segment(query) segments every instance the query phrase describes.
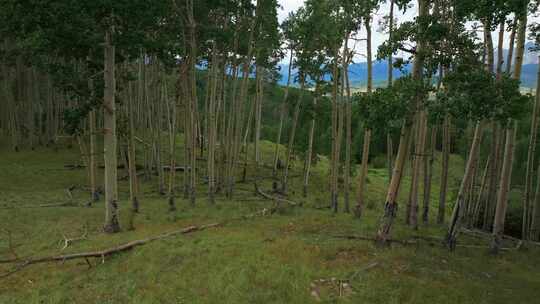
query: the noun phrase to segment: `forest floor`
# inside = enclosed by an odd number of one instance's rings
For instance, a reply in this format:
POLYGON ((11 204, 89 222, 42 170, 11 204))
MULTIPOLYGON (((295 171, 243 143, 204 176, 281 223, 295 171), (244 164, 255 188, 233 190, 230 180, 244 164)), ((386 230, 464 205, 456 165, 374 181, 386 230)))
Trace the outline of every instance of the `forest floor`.
MULTIPOLYGON (((114 256, 30 265, 0 280, 0 303, 291 303, 521 303, 537 303, 540 296, 540 248, 505 251, 497 257, 487 255, 488 240, 461 235, 460 244, 475 245, 471 247, 459 247, 451 253, 438 242, 414 238, 418 236, 441 239, 446 227, 434 224, 438 192, 438 161, 436 161, 430 224, 421 224, 417 232, 405 225, 403 219, 404 207, 400 208, 392 239, 412 241, 406 245, 396 243, 388 248, 378 248, 370 241, 340 238, 345 235, 373 237, 382 208, 387 179, 386 169, 371 169, 369 175, 367 205, 364 217, 359 221, 341 210, 337 214, 316 207, 327 205, 329 195, 326 181, 327 163, 323 157, 315 167, 309 197, 301 198, 301 163, 296 164, 293 174, 290 199, 302 203, 299 207, 282 207, 274 214, 234 221, 228 220, 274 207, 274 202, 256 196, 252 183, 239 184, 234 200, 227 200, 219 196, 216 205, 210 205, 205 197, 205 185, 198 187, 199 199, 194 207, 181 198, 177 199, 178 211, 167 213, 167 199, 157 193, 157 177, 142 182, 141 209, 134 222, 135 230, 108 235, 101 232, 104 216, 103 200, 90 207, 39 207, 39 205, 71 202, 83 204, 88 200, 86 170, 70 169, 63 165, 81 163, 78 148, 54 150, 46 148, 16 153, 0 147, 0 259, 38 257, 104 249, 124 243, 193 225, 224 223, 217 227, 155 241, 114 256), (87 234, 86 238, 76 242, 64 249, 64 237, 74 238, 87 234), (72 198, 68 197, 66 189, 75 185, 72 198)), ((125 224, 128 216, 128 184, 123 180, 120 185, 121 224, 125 224)), ((459 158, 452 156, 451 182, 453 194, 463 166, 459 158)), ((266 141, 263 150, 265 163, 270 163, 272 146, 266 141)), ((12 265, 0 264, 0 276, 12 270, 12 265)), ((271 175, 270 169, 259 172, 265 176, 271 175)), ((400 193, 407 194, 407 180, 400 193)), ((269 192, 270 185, 268 181, 262 187, 269 192)), ((248 170, 248 180, 254 173, 248 170)), ((183 174, 178 174, 178 186, 183 174)))

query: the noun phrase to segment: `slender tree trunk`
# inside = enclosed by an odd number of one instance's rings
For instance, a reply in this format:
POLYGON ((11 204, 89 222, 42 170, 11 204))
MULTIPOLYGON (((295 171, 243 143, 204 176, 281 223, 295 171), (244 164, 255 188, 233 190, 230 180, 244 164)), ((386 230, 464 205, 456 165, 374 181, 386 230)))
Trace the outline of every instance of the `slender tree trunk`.
MULTIPOLYGON (((369 165, 369 157, 371 138, 372 131, 370 126, 365 126, 362 154, 362 161, 360 171, 360 175, 358 180, 357 199, 355 211, 355 216, 360 218, 362 214, 364 202, 364 194, 369 165)), ((370 17, 365 20, 365 26, 367 34, 367 94, 371 94, 373 89, 373 76, 372 53, 371 42, 372 44, 371 33, 371 19, 370 17)), ((391 81, 391 71, 389 71, 389 86, 391 81)))
MULTIPOLYGON (((389 180, 392 176, 393 164, 393 142, 392 135, 388 131, 387 138, 387 160, 388 174, 389 180)), ((394 26, 394 14, 395 0, 390 0, 389 24, 389 40, 391 41, 393 36, 394 26)), ((387 86, 390 88, 392 86, 393 78, 393 56, 391 52, 388 58, 387 82, 387 86)))
POLYGON ((501 77, 499 76, 502 75, 502 69, 504 62, 504 42, 505 26, 505 22, 503 21, 502 20, 499 26, 498 42, 497 53, 497 62, 496 73, 497 77, 501 77))
MULTIPOLYGON (((531 235, 530 239, 534 241, 536 241, 540 240, 540 176, 539 178, 537 174, 537 182, 534 200, 534 205, 532 217, 531 230, 531 235)), ((540 164, 537 169, 537 172, 540 172, 540 164)))
MULTIPOLYGON (((395 0, 390 0, 389 24, 389 39, 391 42, 393 38, 394 26, 394 14, 395 0)), ((387 62, 388 67, 387 74, 387 86, 390 87, 392 86, 393 78, 393 55, 394 54, 390 53, 388 59, 388 64, 387 62)))
POLYGON ((362 161, 360 170, 360 174, 358 180, 357 197, 355 211, 355 216, 358 218, 361 218, 364 205, 364 193, 366 180, 369 166, 368 167, 370 145, 371 139, 371 129, 366 129, 364 133, 364 137, 362 153, 362 161))
MULTIPOLYGON (((352 59, 349 54, 348 40, 349 34, 347 34, 345 43, 341 90, 342 99, 343 101, 343 91, 346 90, 345 103, 344 105, 345 109, 345 164, 343 173, 344 177, 344 211, 349 214, 350 210, 351 168, 352 138, 352 110, 349 77, 349 64, 352 59)), ((368 34, 368 48, 367 52, 368 64, 368 74, 370 74, 372 69, 371 58, 371 31, 368 24, 366 27, 368 34)), ((368 84, 371 83, 369 77, 368 75, 368 84)), ((370 87, 370 84, 367 85, 370 87)))
POLYGON ((97 188, 96 175, 97 168, 96 163, 96 118, 96 114, 95 110, 91 110, 88 117, 89 125, 89 155, 90 185, 91 200, 89 205, 99 200, 99 193, 97 188))
MULTIPOLYGON (((530 239, 537 241, 540 237, 540 165, 539 168, 536 172, 537 178, 537 185, 536 192, 533 203, 531 215, 530 234, 530 239)), ((540 66, 538 69, 537 81, 536 96, 536 102, 537 108, 540 103, 540 66)), ((539 63, 540 61, 540 55, 539 57, 539 63)))
POLYGON ((198 123, 197 118, 197 97, 196 74, 197 55, 196 32, 196 25, 193 14, 193 0, 185 0, 188 4, 187 14, 189 38, 189 96, 190 109, 189 114, 190 119, 189 122, 191 124, 190 133, 190 140, 191 148, 189 156, 190 160, 190 179, 189 188, 190 203, 195 206, 196 198, 196 182, 197 174, 196 161, 197 127, 198 123))
POLYGON ((104 59, 104 75, 105 79, 104 98, 104 152, 105 174, 105 201, 106 211, 104 231, 108 233, 114 233, 120 231, 119 217, 118 212, 117 189, 117 148, 116 125, 116 111, 115 96, 116 92, 115 67, 115 47, 110 40, 114 28, 110 27, 105 34, 104 59))
MULTIPOLYGON (((338 170, 337 166, 338 160, 337 150, 338 134, 338 105, 338 64, 337 57, 334 61, 332 74, 333 74, 332 102, 332 121, 331 125, 332 147, 331 157, 330 172, 330 187, 331 191, 330 204, 334 212, 337 212, 338 204, 338 189, 337 182, 338 170)), ((339 54, 338 50, 339 46, 336 46, 334 50, 335 54, 339 54)))
MULTIPOLYGON (((342 152, 341 151, 344 134, 343 130, 345 117, 344 112, 344 108, 345 106, 343 100, 344 95, 342 90, 339 98, 338 111, 337 139, 336 148, 336 155, 337 155, 335 164, 336 172, 335 180, 334 180, 337 191, 336 193, 339 193, 340 185, 341 182, 339 178, 339 171, 344 167, 340 164, 342 152)), ((334 212, 338 211, 337 207, 338 205, 338 196, 336 196, 334 212)))
POLYGON ((213 51, 212 66, 208 84, 210 93, 208 97, 207 118, 207 123, 206 127, 208 144, 208 159, 207 163, 208 177, 208 190, 209 200, 211 204, 215 203, 216 180, 215 169, 215 165, 216 161, 215 157, 217 130, 216 113, 217 86, 219 81, 218 75, 219 67, 217 48, 216 44, 214 43, 213 51))
MULTIPOLYGON (((495 204, 499 171, 499 159, 498 154, 500 150, 500 130, 497 122, 493 121, 492 124, 492 137, 491 141, 493 146, 490 153, 489 160, 490 158, 489 171, 489 180, 486 200, 484 204, 484 212, 483 229, 488 230, 491 224, 491 220, 495 209, 495 204)), ((504 61, 503 50, 504 52, 504 22, 500 22, 499 29, 497 55, 497 62, 496 75, 498 80, 500 80, 502 73, 502 68, 504 61)), ((513 50, 513 42, 515 34, 515 30, 514 28, 511 38, 511 44, 509 52, 507 71, 509 71, 513 50)), ((488 71, 493 72, 493 70, 488 68, 488 71)), ((479 197, 481 198, 481 192, 479 197)))
POLYGON ((162 117, 163 113, 162 109, 163 105, 162 106, 163 100, 156 96, 158 103, 156 110, 156 122, 154 138, 155 152, 155 159, 154 157, 155 166, 158 177, 158 186, 160 195, 165 195, 166 193, 165 179, 165 175, 163 167, 162 152, 163 150, 161 141, 162 137, 162 126, 163 128, 162 117))
MULTIPOLYGON (((313 112, 312 116, 313 115, 310 125, 308 144, 308 148, 306 154, 306 162, 304 175, 303 192, 303 196, 307 198, 308 191, 309 179, 310 175, 311 165, 313 154, 313 147, 315 127, 315 115, 313 112)), ((317 104, 317 97, 316 95, 313 99, 313 104, 315 108, 317 104)), ((317 92, 317 88, 315 91, 317 92)))
POLYGON ((232 69, 232 91, 230 95, 231 97, 227 126, 226 135, 224 139, 225 141, 224 147, 226 155, 225 159, 224 169, 225 173, 223 179, 223 185, 225 189, 225 194, 229 199, 231 194, 229 190, 229 186, 232 182, 233 177, 234 175, 232 171, 233 166, 232 162, 234 157, 233 156, 235 145, 234 130, 234 126, 239 113, 237 113, 236 109, 236 105, 238 101, 237 94, 238 83, 239 81, 238 74, 239 70, 237 62, 234 57, 231 69, 232 69))
MULTIPOLYGON (((345 157, 344 180, 344 204, 345 212, 348 213, 350 212, 350 192, 351 184, 350 180, 351 172, 352 136, 352 107, 350 97, 350 91, 349 86, 350 85, 346 84, 347 88, 347 96, 345 106, 345 121, 346 127, 345 134, 346 138, 345 149, 345 157)), ((347 82, 348 82, 348 77, 345 77, 347 82)))
POLYGON ((493 147, 490 154, 490 158, 489 181, 487 193, 487 199, 485 205, 483 227, 484 230, 490 230, 492 225, 492 221, 495 209, 496 201, 497 188, 497 184, 499 180, 500 162, 499 162, 502 143, 502 136, 500 136, 501 130, 498 123, 494 121, 492 124, 492 139, 493 147))
POLYGON ((136 166, 135 139, 135 130, 134 115, 135 117, 134 104, 133 106, 134 100, 131 94, 131 85, 129 85, 128 111, 129 127, 128 154, 129 171, 130 189, 130 199, 132 203, 132 210, 135 214, 139 212, 138 187, 138 179, 136 166))
POLYGON ((294 50, 290 49, 290 54, 288 70, 287 83, 284 94, 280 110, 280 119, 275 147, 274 156, 273 167, 273 171, 272 173, 275 177, 277 173, 278 162, 279 158, 279 146, 280 146, 283 127, 286 112, 288 95, 289 95, 289 89, 291 81, 291 76, 293 61, 293 51, 294 50))
POLYGON ((255 102, 255 125, 254 136, 255 168, 255 188, 258 189, 258 181, 260 177, 259 167, 261 162, 260 141, 261 126, 262 114, 263 90, 264 72, 265 72, 263 67, 257 66, 257 86, 255 102))
MULTIPOLYGON (((506 214, 508 192, 510 189, 514 150, 514 143, 517 130, 517 122, 514 123, 510 120, 508 124, 510 126, 507 132, 505 148, 505 153, 503 161, 502 174, 499 186, 499 192, 493 228, 493 239, 491 247, 491 252, 495 254, 498 253, 501 243, 502 236, 504 232, 504 222, 506 214)), ((516 55, 514 69, 513 78, 519 80, 521 75, 526 38, 527 22, 527 3, 524 3, 521 13, 519 12, 516 20, 518 20, 517 41, 516 55)), ((523 221, 525 222, 523 226, 523 239, 527 240, 527 214, 528 202, 524 201, 524 211, 523 221)), ((533 121, 536 119, 533 116, 533 121)), ((532 114, 536 115, 537 113, 532 114)))
POLYGON ((422 217, 423 223, 427 224, 429 221, 429 214, 431 194, 431 190, 433 170, 433 164, 435 160, 435 151, 437 136, 437 126, 432 126, 431 132, 430 141, 429 151, 426 151, 426 155, 424 159, 424 187, 423 208, 423 212, 422 217))
POLYGON ((508 193, 510 189, 510 180, 512 172, 512 165, 514 156, 514 141, 517 129, 517 121, 513 125, 506 130, 505 154, 502 169, 502 176, 500 181, 498 198, 497 199, 497 205, 494 222, 493 231, 493 237, 491 245, 491 251, 493 254, 497 254, 501 247, 502 237, 504 233, 504 229, 506 213, 508 202, 508 193))
MULTIPOLYGON (((534 170, 535 156, 538 131, 538 117, 540 109, 540 99, 538 95, 539 91, 537 87, 537 94, 533 109, 531 126, 527 158, 526 171, 525 187, 523 195, 523 199, 522 236, 522 240, 527 240, 529 236, 532 208, 532 189, 534 170)), ((539 70, 538 76, 540 76, 540 68, 539 70)), ((539 84, 540 80, 537 80, 539 84)))
POLYGON ((513 64, 514 55, 515 39, 517 31, 518 23, 518 19, 516 18, 513 22, 510 36, 509 43, 507 58, 506 63, 506 73, 509 74, 511 73, 511 69, 513 64))
POLYGON ((451 142, 450 141, 450 129, 451 119, 449 115, 446 115, 444 119, 443 125, 442 148, 442 160, 440 188, 439 202, 437 222, 439 224, 443 224, 445 220, 446 208, 446 204, 448 184, 448 178, 449 166, 451 142))
MULTIPOLYGON (((177 113, 176 106, 177 108, 176 99, 172 102, 169 101, 166 89, 166 84, 163 84, 164 95, 167 108, 169 133, 169 171, 168 198, 168 210, 171 212, 176 210, 175 197, 175 187, 176 165, 176 143, 177 121, 177 113)), ((179 93, 177 98, 181 98, 179 93)), ((184 168, 184 171, 187 171, 187 168, 184 168)))
POLYGON ((292 156, 292 152, 294 147, 295 136, 303 97, 304 88, 305 88, 304 84, 304 80, 302 77, 301 82, 301 91, 295 106, 294 114, 291 128, 289 136, 289 140, 287 150, 284 167, 284 171, 282 179, 282 192, 286 194, 288 190, 288 178, 289 172, 290 160, 292 156))
POLYGON ((426 129, 427 119, 425 111, 421 111, 418 116, 419 116, 416 143, 413 161, 413 169, 411 187, 411 208, 409 216, 409 221, 415 230, 419 229, 418 228, 418 196, 420 179, 421 167, 423 162, 425 150, 426 133, 426 129))
POLYGON ((257 100, 255 99, 258 97, 254 97, 249 110, 249 112, 247 122, 245 129, 242 147, 242 149, 244 153, 244 158, 242 174, 242 182, 246 182, 247 176, 247 171, 249 156, 249 147, 248 138, 250 138, 250 133, 252 128, 253 120, 253 116, 255 115, 256 107, 257 100))
POLYGON ((466 164, 464 176, 462 180, 454 207, 451 219, 446 236, 446 243, 449 248, 453 250, 456 244, 456 240, 459 230, 465 207, 465 197, 466 191, 473 177, 474 167, 477 162, 475 157, 480 146, 482 135, 482 123, 477 121, 468 159, 466 164))
POLYGON ((190 193, 190 174, 191 169, 190 164, 191 156, 191 122, 190 117, 191 101, 190 103, 191 98, 188 87, 189 87, 188 83, 189 75, 188 77, 189 64, 186 58, 186 62, 180 65, 179 78, 178 89, 179 87, 179 95, 182 99, 183 128, 184 138, 184 165, 185 169, 183 173, 183 195, 184 199, 189 199, 190 193))
POLYGON ((494 49, 491 30, 491 26, 490 22, 483 22, 484 30, 484 39, 487 50, 487 56, 486 69, 489 71, 493 72, 494 70, 495 64, 494 53, 494 49))
MULTIPOLYGON (((387 242, 396 213, 397 207, 397 196, 401 184, 402 174, 405 163, 411 135, 411 130, 412 120, 416 115, 416 109, 420 106, 421 96, 411 105, 412 109, 411 114, 406 118, 403 126, 399 145, 393 172, 389 187, 387 193, 384 211, 376 237, 378 244, 383 245, 387 242)), ((424 50, 425 41, 419 40, 417 43, 417 54, 415 57, 412 75, 414 79, 421 80, 422 76, 425 57, 424 50)), ((424 0, 418 0, 418 14, 419 18, 423 18, 429 16, 429 8, 428 1, 424 0)), ((421 33, 424 29, 420 28, 421 33)))
POLYGON ((471 227, 475 227, 479 222, 479 217, 481 206, 484 205, 486 184, 489 170, 490 168, 491 163, 492 163, 490 159, 491 156, 489 156, 485 166, 484 173, 483 171, 480 187, 477 198, 476 198, 474 207, 470 221, 469 226, 471 227))
POLYGON ((252 60, 254 34, 256 25, 255 18, 252 18, 250 26, 251 30, 247 44, 248 47, 242 69, 242 81, 240 91, 240 97, 235 100, 236 106, 235 110, 236 114, 236 119, 234 127, 234 141, 232 149, 232 158, 230 164, 229 172, 231 173, 228 183, 228 196, 232 198, 235 181, 235 175, 237 166, 237 162, 239 158, 241 141, 242 127, 244 123, 243 111, 245 100, 247 99, 247 95, 249 80, 250 67, 252 60))
POLYGON ((473 170, 472 177, 469 183, 468 189, 466 193, 467 200, 465 205, 466 207, 464 211, 464 215, 466 219, 466 224, 469 228, 472 219, 476 194, 475 192, 477 185, 477 177, 480 170, 480 149, 477 149, 475 157, 474 155, 475 163, 473 166, 473 170))

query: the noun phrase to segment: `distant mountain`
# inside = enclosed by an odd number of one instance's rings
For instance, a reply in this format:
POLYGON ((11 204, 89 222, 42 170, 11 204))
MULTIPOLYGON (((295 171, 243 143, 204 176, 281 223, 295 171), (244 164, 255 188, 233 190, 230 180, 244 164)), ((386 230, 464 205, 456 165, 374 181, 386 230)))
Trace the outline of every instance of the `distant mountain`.
MULTIPOLYGON (((522 81, 522 86, 528 88, 536 88, 538 65, 538 53, 529 52, 529 49, 534 45, 531 43, 526 44, 526 53, 524 57, 524 64, 521 77, 522 81)), ((365 86, 367 82, 367 63, 363 62, 361 63, 352 64, 349 69, 349 77, 354 87, 365 86)), ((378 61, 373 63, 373 80, 375 85, 386 85, 388 65, 386 61, 378 61)), ((284 64, 280 66, 280 73, 282 77, 279 84, 285 85, 287 81, 288 64, 284 64)), ((405 74, 410 72, 410 66, 405 66, 403 70, 395 69, 393 71, 394 78, 398 78, 405 74)), ((504 49, 504 58, 507 58, 508 51, 504 49)), ((293 77, 297 75, 297 70, 293 68, 293 77)))
MULTIPOLYGON (((350 66, 349 75, 352 84, 356 87, 365 86, 367 83, 367 63, 358 63, 350 66)), ((521 77, 523 87, 530 88, 536 88, 538 64, 524 64, 521 77)), ((387 78, 387 62, 375 62, 373 66, 373 81, 376 86, 386 84, 387 78)), ((287 73, 288 65, 281 65, 280 73, 282 77, 279 83, 283 85, 287 84, 287 73)), ((393 70, 393 74, 394 78, 398 78, 405 74, 410 72, 410 66, 406 66, 403 71, 396 69, 393 70)), ((297 75, 297 70, 292 69, 293 77, 297 75)))

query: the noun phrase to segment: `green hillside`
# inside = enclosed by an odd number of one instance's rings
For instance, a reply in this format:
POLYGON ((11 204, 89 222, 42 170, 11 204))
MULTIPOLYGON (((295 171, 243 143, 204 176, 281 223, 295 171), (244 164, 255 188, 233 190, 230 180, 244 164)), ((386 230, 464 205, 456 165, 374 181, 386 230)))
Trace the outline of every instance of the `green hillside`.
MULTIPOLYGON (((219 198, 215 206, 210 206, 204 197, 193 207, 185 200, 178 201, 179 210, 168 214, 166 198, 156 194, 156 178, 142 183, 141 212, 134 219, 135 230, 106 236, 101 232, 103 205, 101 201, 90 208, 78 206, 87 202, 85 169, 66 169, 65 165, 80 164, 80 155, 75 148, 62 147, 57 151, 43 147, 34 152, 13 152, 1 149, 0 166, 10 173, 1 175, 0 220, 3 229, 0 241, 0 260, 15 256, 27 258, 98 250, 193 225, 222 223, 217 227, 156 241, 110 257, 30 265, 0 280, 0 303, 307 303, 320 301, 326 303, 505 303, 509 301, 531 304, 538 296, 540 255, 538 248, 523 251, 510 250, 497 257, 486 258, 487 239, 464 236, 455 252, 449 252, 436 240, 442 237, 445 228, 433 223, 433 214, 428 225, 421 225, 419 233, 403 225, 404 207, 400 209, 393 237, 408 244, 394 243, 387 249, 376 248, 371 240, 345 239, 340 236, 373 237, 382 208, 387 180, 386 169, 369 170, 366 214, 360 221, 345 213, 332 214, 328 209, 317 209, 328 204, 326 176, 328 165, 324 157, 315 165, 310 195, 306 198, 301 197, 300 163, 294 163, 290 199, 302 205, 294 207, 264 199, 257 195, 250 180, 254 173, 248 166, 248 182, 239 184, 235 198, 231 200, 219 198), (238 217, 278 207, 275 213, 243 219, 238 217), (62 250, 64 239, 84 236, 88 236, 62 250), (39 207, 43 205, 71 202, 75 205, 67 207, 39 207), (74 187, 72 199, 65 193, 68 187, 74 187)), ((120 184, 121 224, 128 220, 128 184, 123 180, 120 184)), ((458 156, 452 158, 451 185, 454 190, 464 165, 458 156)), ((271 161, 272 142, 263 142, 264 163, 271 161)), ((0 263, 0 274, 14 269, 0 263)), ((270 179, 263 183, 264 191, 270 191, 270 179)), ((437 197, 438 189, 434 186, 432 196, 437 197)), ((270 170, 265 169, 262 176, 270 176, 270 170)), ((509 242, 504 246, 512 248, 516 244, 509 242)))

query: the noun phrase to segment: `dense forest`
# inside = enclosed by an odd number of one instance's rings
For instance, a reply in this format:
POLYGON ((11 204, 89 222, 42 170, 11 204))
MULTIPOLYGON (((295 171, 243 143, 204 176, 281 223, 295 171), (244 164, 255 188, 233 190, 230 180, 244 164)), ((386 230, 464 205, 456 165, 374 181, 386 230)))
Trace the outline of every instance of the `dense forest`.
POLYGON ((0 0, 0 286, 0 303, 304 303, 309 301, 387 303, 534 303, 538 297, 540 244, 540 151, 537 147, 540 112, 540 1, 531 0, 307 0, 281 22, 278 15, 284 0, 122 0, 108 1, 48 0, 0 0), (373 35, 384 35, 386 41, 375 48, 373 35), (414 12, 414 20, 400 20, 404 12, 414 12), (385 17, 376 23, 375 14, 385 17))

